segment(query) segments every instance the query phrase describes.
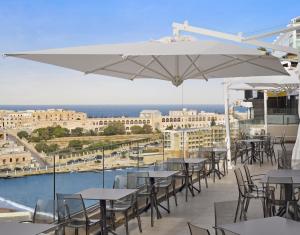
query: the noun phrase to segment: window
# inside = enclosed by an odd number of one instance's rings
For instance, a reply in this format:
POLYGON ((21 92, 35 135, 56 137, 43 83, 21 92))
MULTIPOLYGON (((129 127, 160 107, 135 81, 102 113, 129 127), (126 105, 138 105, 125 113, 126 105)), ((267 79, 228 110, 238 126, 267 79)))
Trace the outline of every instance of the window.
POLYGON ((25 161, 25 157, 23 157, 23 163, 25 161))
POLYGON ((10 162, 12 162, 12 158, 10 158, 10 162))

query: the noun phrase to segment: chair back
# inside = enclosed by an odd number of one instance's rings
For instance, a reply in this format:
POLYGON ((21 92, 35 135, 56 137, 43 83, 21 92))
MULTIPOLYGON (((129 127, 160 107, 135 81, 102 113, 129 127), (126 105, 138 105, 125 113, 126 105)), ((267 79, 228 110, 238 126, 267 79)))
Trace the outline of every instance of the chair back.
POLYGON ((213 147, 201 147, 200 149, 199 147, 198 153, 198 157, 210 158, 212 155, 213 151, 213 147))
POLYGON ((282 150, 278 150, 278 169, 292 169, 292 152, 290 151, 288 151, 284 149, 282 150))
POLYGON ((199 227, 188 222, 189 232, 190 230, 190 235, 210 235, 210 234, 209 230, 199 227))
POLYGON ((280 146, 281 144, 282 151, 286 151, 285 142, 285 135, 283 135, 280 139, 280 146))
POLYGON ((158 161, 157 160, 154 164, 154 171, 167 170, 168 170, 166 162, 158 161))
POLYGON ((57 194, 57 197, 58 201, 62 202, 62 205, 58 205, 59 208, 60 206, 64 207, 64 211, 59 217, 63 222, 67 219, 72 219, 77 221, 86 222, 86 224, 89 220, 87 214, 85 205, 82 197, 81 194, 57 194))
POLYGON ((236 177, 239 193, 240 195, 244 197, 248 191, 247 189, 247 185, 246 187, 245 182, 241 171, 240 168, 236 168, 234 171, 236 177))
POLYGON ((116 175, 114 180, 113 187, 115 189, 127 189, 127 176, 125 175, 116 175))
POLYGON ((180 158, 168 158, 166 162, 164 163, 165 165, 166 170, 171 171, 183 171, 185 169, 184 164, 184 159, 180 158))
POLYGON ((52 200, 45 200, 39 199, 36 204, 35 209, 33 215, 32 221, 33 223, 50 224, 55 222, 56 218, 56 210, 57 204, 56 206, 56 201, 52 200))
MULTIPOLYGON (((127 189, 127 175, 116 175, 114 181, 113 188, 116 189, 127 189)), ((122 199, 115 202, 111 201, 111 205, 117 204, 115 203, 117 202, 128 202, 132 204, 135 200, 136 199, 135 194, 131 194, 123 198, 122 199)))
POLYGON ((127 188, 132 189, 136 189, 145 187, 149 185, 149 172, 127 172, 127 188))
POLYGON ((251 176, 249 168, 247 164, 244 164, 244 167, 243 165, 245 173, 248 184, 249 185, 253 185, 254 184, 251 176))

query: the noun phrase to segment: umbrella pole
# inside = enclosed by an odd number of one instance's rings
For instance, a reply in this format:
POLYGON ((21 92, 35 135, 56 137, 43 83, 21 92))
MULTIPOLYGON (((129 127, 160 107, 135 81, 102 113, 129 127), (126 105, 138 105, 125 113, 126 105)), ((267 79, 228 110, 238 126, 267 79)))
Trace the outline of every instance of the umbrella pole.
POLYGON ((268 133, 268 121, 267 106, 267 101, 268 99, 267 90, 264 90, 264 126, 266 136, 268 133))
POLYGON ((224 100, 225 116, 225 120, 226 136, 225 140, 226 142, 228 167, 230 169, 232 169, 231 162, 231 147, 230 130, 229 112, 229 93, 228 95, 229 87, 230 83, 226 82, 224 84, 224 100))

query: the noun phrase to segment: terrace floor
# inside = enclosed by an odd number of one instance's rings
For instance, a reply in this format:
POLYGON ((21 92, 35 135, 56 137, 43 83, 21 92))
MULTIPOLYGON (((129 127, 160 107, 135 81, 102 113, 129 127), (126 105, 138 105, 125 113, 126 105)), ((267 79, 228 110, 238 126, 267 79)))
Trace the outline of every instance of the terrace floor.
MULTIPOLYGON (((178 193, 178 205, 176 208, 173 198, 170 198, 171 206, 171 213, 169 214, 162 211, 162 219, 155 220, 154 227, 151 227, 150 222, 150 214, 149 212, 141 214, 143 233, 143 235, 153 234, 162 235, 182 235, 189 234, 187 223, 188 221, 192 223, 208 229, 214 234, 214 230, 212 228, 215 224, 214 202, 233 201, 238 199, 238 192, 233 169, 229 170, 229 174, 224 177, 220 180, 216 178, 215 184, 210 177, 208 183, 208 188, 205 188, 203 181, 202 184, 202 192, 193 197, 189 194, 188 202, 185 202, 185 195, 184 191, 178 193)), ((249 207, 248 219, 261 217, 263 216, 261 202, 260 200, 252 200, 249 207)), ((270 163, 266 162, 260 167, 258 163, 249 166, 252 175, 266 172, 277 167, 276 162, 273 167, 270 163)), ((130 235, 139 235, 140 233, 138 229, 136 219, 130 220, 129 227, 130 235)), ((120 226, 116 232, 119 234, 125 234, 124 226, 120 226)), ((242 167, 240 163, 235 167, 242 167)), ((231 211, 235 211, 235 206, 231 210, 231 211)), ((293 146, 287 146, 290 148, 293 146)))

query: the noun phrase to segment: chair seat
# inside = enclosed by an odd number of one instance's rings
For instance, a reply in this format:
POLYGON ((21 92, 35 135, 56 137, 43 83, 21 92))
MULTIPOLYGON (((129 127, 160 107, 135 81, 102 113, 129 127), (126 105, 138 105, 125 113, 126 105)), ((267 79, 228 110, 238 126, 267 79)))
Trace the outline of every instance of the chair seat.
POLYGON ((131 207, 131 206, 130 202, 126 203, 116 203, 112 205, 114 206, 109 205, 106 207, 107 211, 114 212, 129 210, 131 207))
POLYGON ((78 228, 85 227, 87 224, 88 226, 101 222, 98 220, 88 220, 87 222, 82 220, 72 219, 65 225, 68 227, 74 228, 78 228))
POLYGON ((253 198, 265 198, 265 192, 263 191, 255 191, 251 192, 248 192, 246 195, 246 197, 253 198))
POLYGON ((173 184, 170 182, 160 182, 154 186, 157 188, 167 188, 171 186, 173 184))

